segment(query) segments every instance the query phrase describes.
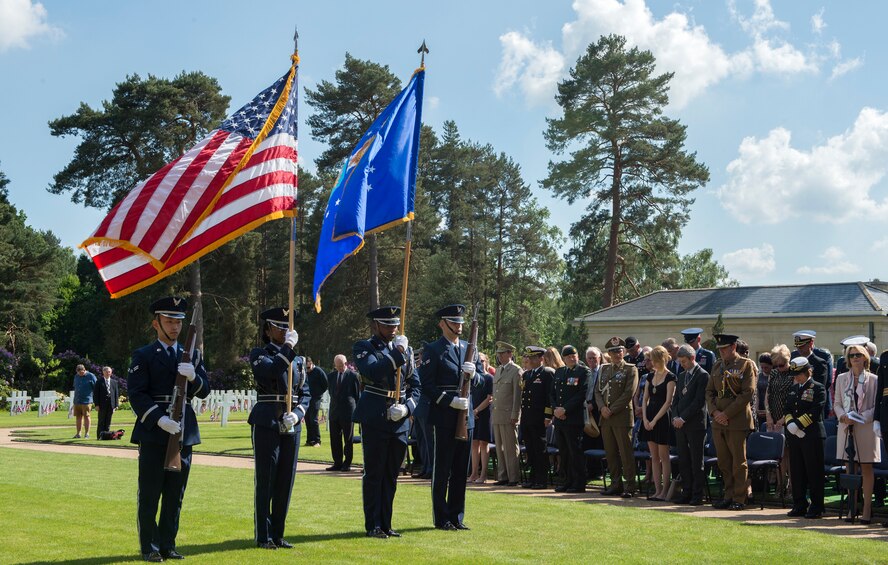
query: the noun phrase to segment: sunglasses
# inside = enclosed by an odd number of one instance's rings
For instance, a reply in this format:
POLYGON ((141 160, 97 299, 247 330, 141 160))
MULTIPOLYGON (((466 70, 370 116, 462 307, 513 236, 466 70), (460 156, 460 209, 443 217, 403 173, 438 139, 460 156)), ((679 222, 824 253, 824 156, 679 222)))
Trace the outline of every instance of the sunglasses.
POLYGON ((857 352, 853 353, 849 353, 848 356, 849 359, 861 358, 864 357, 864 354, 857 352))

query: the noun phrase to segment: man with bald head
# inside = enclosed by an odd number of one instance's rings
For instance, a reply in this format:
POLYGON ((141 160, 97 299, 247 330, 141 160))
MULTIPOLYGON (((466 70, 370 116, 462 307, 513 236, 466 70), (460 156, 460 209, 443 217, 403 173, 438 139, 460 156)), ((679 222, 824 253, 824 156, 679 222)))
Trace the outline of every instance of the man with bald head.
POLYGON ((347 358, 341 354, 337 354, 334 359, 334 370, 327 375, 330 400, 328 411, 328 417, 333 465, 327 468, 328 471, 339 471, 346 472, 350 471, 353 454, 354 421, 353 416, 360 394, 360 383, 358 375, 347 367, 347 358))

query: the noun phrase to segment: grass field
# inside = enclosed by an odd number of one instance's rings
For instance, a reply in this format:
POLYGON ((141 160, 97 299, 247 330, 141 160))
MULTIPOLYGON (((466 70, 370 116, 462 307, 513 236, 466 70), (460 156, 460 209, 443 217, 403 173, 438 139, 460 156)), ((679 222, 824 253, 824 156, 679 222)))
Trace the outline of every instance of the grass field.
MULTIPOLYGON (((252 471, 196 466, 192 470, 183 510, 177 548, 188 557, 187 563, 355 563, 405 561, 424 563, 603 563, 607 561, 649 563, 795 563, 800 562, 885 563, 886 547, 883 542, 854 539, 771 526, 748 526, 735 522, 559 499, 535 498, 472 490, 468 493, 466 522, 474 529, 465 533, 432 530, 429 487, 422 485, 401 485, 395 502, 395 527, 405 535, 400 539, 377 540, 364 537, 359 480, 333 476, 298 475, 296 481, 286 537, 298 546, 293 550, 266 551, 252 548, 252 471)), ((135 525, 136 461, 80 455, 42 453, 0 448, 0 495, 5 511, 0 514, 0 531, 3 535, 0 563, 40 563, 101 564, 134 561, 139 557, 135 525)))

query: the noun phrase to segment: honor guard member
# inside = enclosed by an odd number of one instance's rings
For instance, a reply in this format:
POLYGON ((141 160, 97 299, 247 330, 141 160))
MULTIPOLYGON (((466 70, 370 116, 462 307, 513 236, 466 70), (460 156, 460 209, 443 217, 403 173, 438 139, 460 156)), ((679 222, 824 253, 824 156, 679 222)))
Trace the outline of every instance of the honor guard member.
POLYGON ((430 401, 429 422, 432 426, 434 462, 432 481, 432 499, 434 526, 443 530, 465 530, 469 529, 463 522, 465 507, 465 494, 469 465, 469 457, 474 418, 470 398, 460 398, 458 389, 462 375, 467 379, 474 379, 483 369, 476 349, 473 361, 464 361, 468 344, 459 338, 463 328, 465 305, 456 304, 443 307, 435 313, 443 337, 424 347, 422 361, 419 371, 423 397, 430 401), (466 410, 468 434, 466 440, 455 439, 457 419, 461 412, 466 410))
MULTIPOLYGON (((808 358, 812 371, 814 380, 818 382, 824 386, 824 390, 830 390, 832 384, 833 374, 833 364, 832 355, 828 350, 816 347, 814 343, 816 336, 816 332, 812 330, 800 330, 793 334, 795 349, 791 355, 791 359, 800 356, 808 358)), ((828 398, 824 408, 824 415, 828 415, 831 405, 828 398)))
POLYGON ((354 420, 361 424, 364 467, 362 490, 366 536, 377 538, 400 537, 401 534, 392 529, 392 512, 399 471, 406 452, 409 427, 409 417, 416 408, 420 391, 413 361, 413 352, 405 335, 395 335, 400 325, 400 307, 386 306, 368 312, 372 335, 369 339, 356 342, 352 349, 363 387, 354 415, 354 420))
POLYGON ((695 361, 709 374, 711 374, 716 358, 715 353, 702 347, 702 338, 703 328, 688 328, 681 331, 685 341, 688 344, 695 350, 696 354, 695 361))
POLYGON ((137 526, 143 560, 153 562, 184 558, 176 549, 175 541, 178 529, 181 506, 190 470, 192 446, 201 443, 196 417, 190 403, 185 404, 181 444, 181 471, 167 471, 163 468, 170 435, 180 433, 180 424, 169 417, 173 391, 177 375, 181 374, 187 378, 187 398, 206 398, 210 391, 207 375, 199 351, 195 350, 191 363, 180 363, 183 349, 177 342, 188 305, 184 298, 169 296, 156 301, 149 306, 153 316, 152 325, 157 337, 155 341, 133 352, 127 380, 129 400, 136 415, 136 421, 131 441, 139 445, 139 457, 137 526), (159 502, 161 507, 158 520, 157 513, 159 502))
POLYGON ((549 472, 549 462, 546 441, 546 429, 551 423, 553 415, 551 396, 552 381, 555 373, 553 369, 543 365, 543 358, 546 348, 538 346, 526 346, 523 352, 523 358, 528 368, 523 374, 521 384, 522 400, 520 416, 521 433, 525 444, 527 457, 530 468, 530 479, 521 487, 535 489, 545 489, 549 472))
POLYGON ((289 311, 281 306, 261 312, 260 318, 263 322, 262 335, 265 347, 253 349, 250 354, 251 367, 257 390, 257 400, 247 421, 251 425, 255 467, 254 530, 257 547, 266 549, 291 548, 291 544, 284 539, 284 529, 295 475, 302 425, 310 399, 302 358, 295 355, 294 348, 298 340, 297 332, 289 328, 289 311), (286 403, 290 364, 295 361, 297 365, 293 367, 292 411, 288 412, 286 403))
POLYGON ((797 357, 790 360, 789 372, 794 378, 794 383, 787 394, 785 406, 785 432, 790 460, 790 478, 792 486, 793 507, 787 516, 813 519, 822 518, 824 511, 824 444, 825 430, 822 420, 823 407, 825 403, 826 395, 823 386, 812 378, 812 371, 809 360, 804 357, 797 357), (811 500, 809 505, 807 496, 809 492, 811 500))
POLYGON ((565 366, 558 368, 555 373, 551 390, 556 441, 563 470, 564 484, 554 489, 558 492, 577 493, 585 492, 586 478, 586 465, 585 456, 582 448, 585 406, 585 401, 590 375, 589 368, 580 363, 577 350, 573 345, 565 345, 562 349, 561 353, 565 366))
POLYGON ((497 485, 518 486, 520 477, 518 432, 521 406, 521 381, 522 369, 511 359, 516 347, 505 342, 496 341, 496 352, 498 366, 493 381, 493 398, 492 423, 497 460, 497 485))
POLYGON ((717 453, 718 465, 724 480, 724 500, 716 501, 713 506, 719 509, 742 510, 746 504, 748 470, 746 454, 746 439, 753 427, 753 421, 750 403, 756 384, 755 366, 752 361, 737 354, 736 349, 737 336, 728 334, 715 334, 720 357, 715 365, 706 389, 707 407, 712 418, 713 438, 717 453))
POLYGON ((611 363, 602 365, 595 391, 595 400, 601 414, 600 429, 612 484, 601 493, 606 496, 620 496, 630 498, 635 495, 637 489, 634 452, 632 448, 632 431, 634 424, 634 414, 632 408, 632 400, 638 387, 639 375, 636 367, 624 361, 625 343, 618 337, 612 337, 605 347, 611 363))

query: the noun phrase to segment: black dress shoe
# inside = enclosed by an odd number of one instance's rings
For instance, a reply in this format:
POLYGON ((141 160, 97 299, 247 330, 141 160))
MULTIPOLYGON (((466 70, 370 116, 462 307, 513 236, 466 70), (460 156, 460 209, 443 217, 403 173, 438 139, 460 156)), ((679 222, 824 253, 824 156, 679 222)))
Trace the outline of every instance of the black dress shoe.
POLYGON ((163 562, 163 558, 159 551, 153 551, 143 555, 143 560, 149 562, 163 562))
POLYGON ((257 543, 257 547, 263 549, 272 550, 276 550, 277 546, 272 542, 268 541, 268 542, 257 543))
POLYGON ((432 473, 425 473, 419 477, 422 479, 428 480, 432 479, 432 473))
POLYGON ((633 498, 636 494, 634 490, 626 490, 628 491, 624 491, 620 496, 621 498, 628 499, 633 498))
POLYGON ((712 506, 716 509, 725 509, 729 507, 732 503, 732 501, 727 499, 721 499, 723 500, 718 500, 713 503, 712 506))
POLYGON ((387 529, 385 533, 390 537, 393 537, 398 538, 402 536, 401 533, 391 529, 387 529))
POLYGON ((509 484, 509 481, 507 480, 499 480, 492 483, 496 486, 505 486, 509 484))
POLYGON ((689 505, 692 499, 691 497, 684 497, 679 499, 674 503, 681 505, 689 505))
POLYGON ((462 522, 458 522, 453 526, 458 530, 470 530, 470 528, 463 523, 462 522))
POLYGON ((572 493, 570 494, 579 493, 585 493, 585 488, 569 488, 564 491, 567 493, 572 493))
POLYGON ((690 506, 701 506, 705 503, 704 502, 702 498, 693 498, 692 500, 688 502, 689 507, 690 506))
POLYGON ((735 511, 741 511, 745 509, 745 504, 736 502, 732 502, 727 508, 728 510, 735 511))
POLYGON ((164 559, 180 560, 185 558, 185 556, 179 553, 175 549, 167 551, 161 551, 161 554, 164 559))
POLYGON ((342 470, 342 466, 334 465, 332 466, 328 467, 327 466, 326 471, 338 471, 342 470))
POLYGON ((618 496, 622 494, 622 488, 609 487, 603 491, 602 491, 601 495, 604 496, 618 496))
POLYGON ((823 518, 823 512, 821 509, 820 511, 816 510, 810 510, 803 516, 807 519, 819 519, 823 518))
POLYGON ((508 481, 507 486, 512 487, 518 486, 519 484, 519 482, 515 481, 517 482, 509 482, 508 481))
POLYGON ((533 484, 529 487, 533 490, 542 490, 547 488, 546 484, 537 483, 533 484))
POLYGON ((365 536, 369 537, 381 539, 386 539, 389 537, 386 532, 381 529, 382 528, 377 527, 367 532, 365 536))
POLYGON ((555 492, 566 492, 568 488, 566 485, 559 485, 561 486, 556 486, 554 489, 555 492))
POLYGON ((787 517, 801 517, 806 515, 808 509, 794 508, 787 513, 787 517))
POLYGON ((437 528, 435 529, 438 529, 448 531, 455 531, 458 529, 457 528, 452 522, 448 521, 443 524, 434 526, 437 528))
POLYGON ((534 483, 528 482, 526 482, 521 484, 521 487, 524 488, 528 489, 532 488, 533 484, 534 483))
POLYGON ((351 471, 351 467, 349 466, 342 466, 340 470, 342 472, 349 472, 351 471))
POLYGON ((279 548, 290 549, 294 547, 293 545, 284 539, 276 539, 278 540, 274 540, 274 544, 279 548))

